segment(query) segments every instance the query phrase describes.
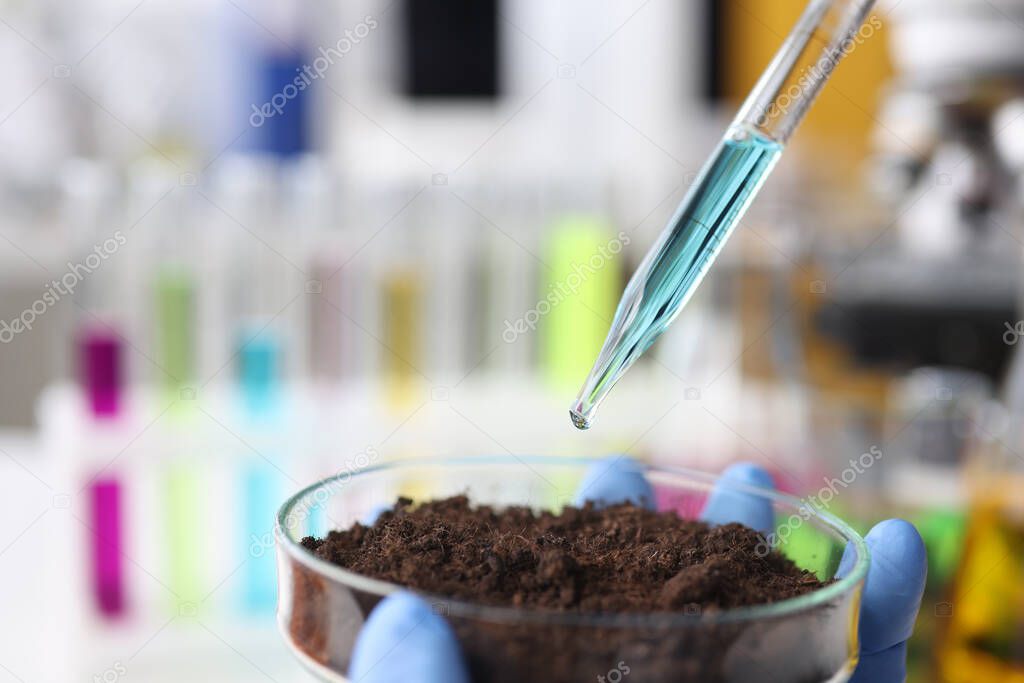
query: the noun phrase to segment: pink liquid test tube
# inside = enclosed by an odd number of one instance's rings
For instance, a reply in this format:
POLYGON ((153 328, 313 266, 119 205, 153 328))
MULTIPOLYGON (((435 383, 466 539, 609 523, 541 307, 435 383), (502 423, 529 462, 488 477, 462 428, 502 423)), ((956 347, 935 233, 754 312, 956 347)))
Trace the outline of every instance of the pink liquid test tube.
POLYGON ((98 609, 103 616, 112 618, 124 613, 125 603, 122 546, 122 507, 121 484, 116 477, 101 476, 90 485, 92 544, 92 574, 94 598, 98 609))
MULTIPOLYGON (((125 589, 122 516, 123 492, 120 478, 116 473, 100 471, 89 483, 89 525, 92 530, 90 542, 92 589, 97 610, 105 617, 114 619, 125 611, 125 589)), ((122 351, 122 340, 113 330, 97 327, 85 330, 79 340, 81 380, 90 411, 91 422, 98 428, 117 417, 121 409, 122 379, 121 367, 122 351)))
POLYGON ((122 375, 121 370, 122 342, 119 336, 111 330, 98 327, 85 330, 80 340, 80 356, 82 383, 93 414, 98 418, 114 417, 120 409, 122 375))

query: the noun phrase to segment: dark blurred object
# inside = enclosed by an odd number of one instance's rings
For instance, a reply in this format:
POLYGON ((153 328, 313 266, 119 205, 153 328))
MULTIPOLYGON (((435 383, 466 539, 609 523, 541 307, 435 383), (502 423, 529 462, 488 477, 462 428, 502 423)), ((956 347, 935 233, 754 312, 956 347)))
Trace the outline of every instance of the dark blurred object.
POLYGON ((914 258, 903 252, 860 260, 841 273, 838 286, 833 287, 816 316, 816 327, 825 335, 840 343, 860 365, 898 371, 936 365, 974 370, 996 381, 1003 375, 1012 349, 1003 340, 1006 322, 1017 319, 1019 266, 1016 254, 1009 254, 1004 258, 964 258, 959 260, 914 258))
POLYGON ((499 51, 497 21, 497 0, 404 0, 405 57, 405 92, 412 97, 471 98, 495 98, 499 93, 499 51))
MULTIPOLYGON (((703 65, 702 96, 708 104, 719 104, 726 94, 723 81, 724 75, 724 62, 729 56, 724 36, 726 25, 725 15, 726 9, 722 0, 704 0, 704 26, 703 65)), ((686 21, 690 20, 690 16, 683 14, 686 21)))

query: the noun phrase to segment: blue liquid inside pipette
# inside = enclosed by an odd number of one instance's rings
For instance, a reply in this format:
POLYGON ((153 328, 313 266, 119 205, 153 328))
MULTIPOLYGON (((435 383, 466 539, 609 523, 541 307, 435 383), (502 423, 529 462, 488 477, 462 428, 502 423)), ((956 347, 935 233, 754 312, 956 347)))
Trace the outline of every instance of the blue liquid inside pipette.
POLYGON ((781 153, 782 145, 750 129, 736 125, 729 130, 656 243, 648 253, 627 286, 600 354, 570 412, 574 425, 581 429, 589 428, 597 408, 614 384, 666 329, 692 295, 781 153))

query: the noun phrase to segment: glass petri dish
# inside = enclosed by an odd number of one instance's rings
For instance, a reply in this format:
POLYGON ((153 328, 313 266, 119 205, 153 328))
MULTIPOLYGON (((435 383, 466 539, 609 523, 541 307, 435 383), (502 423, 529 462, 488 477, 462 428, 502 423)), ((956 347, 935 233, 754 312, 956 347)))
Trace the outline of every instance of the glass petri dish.
MULTIPOLYGON (((677 511, 683 518, 696 518, 713 488, 768 501, 775 513, 777 528, 772 540, 778 550, 828 584, 813 593, 771 604, 703 613, 595 614, 485 605, 438 596, 422 596, 451 623, 474 681, 497 683, 543 680, 552 683, 596 677, 628 665, 630 678, 651 683, 761 681, 784 683, 836 683, 848 680, 857 662, 859 601, 869 561, 864 540, 844 522, 795 498, 764 489, 721 481, 714 475, 678 468, 640 465, 656 493, 656 509, 677 511), (845 551, 842 576, 836 576, 845 551)), ((416 502, 465 494, 473 504, 557 510, 573 500, 577 486, 597 458, 488 456, 398 461, 340 473, 298 492, 281 506, 275 527, 279 573, 278 625, 291 650, 307 668, 323 681, 344 681, 358 634, 374 606, 400 586, 353 573, 317 558, 301 545, 301 539, 366 520, 404 495, 416 502)))

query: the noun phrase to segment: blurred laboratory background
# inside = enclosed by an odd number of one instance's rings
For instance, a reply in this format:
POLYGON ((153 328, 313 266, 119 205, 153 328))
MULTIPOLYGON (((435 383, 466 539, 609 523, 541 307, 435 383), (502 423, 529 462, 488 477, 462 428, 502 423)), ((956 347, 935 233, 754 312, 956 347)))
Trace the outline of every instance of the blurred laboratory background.
POLYGON ((1024 681, 1024 361, 1016 359, 1024 335, 1021 192, 1024 175, 1024 0, 892 0, 878 5, 701 289, 670 330, 615 389, 589 433, 572 429, 567 409, 599 350, 625 282, 683 197, 736 109, 803 9, 804 0, 176 0, 0 0, 0 401, 0 606, 0 681, 306 681, 276 632, 273 515, 285 497, 319 478, 392 459, 433 455, 626 453, 648 461, 716 470, 739 459, 763 463, 789 493, 810 497, 861 529, 894 514, 913 520, 926 539, 932 569, 909 661, 911 681, 1024 681))

